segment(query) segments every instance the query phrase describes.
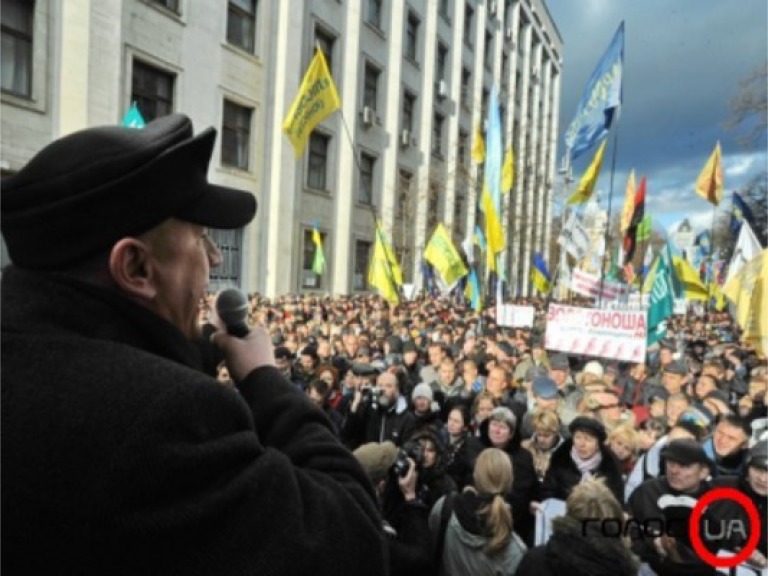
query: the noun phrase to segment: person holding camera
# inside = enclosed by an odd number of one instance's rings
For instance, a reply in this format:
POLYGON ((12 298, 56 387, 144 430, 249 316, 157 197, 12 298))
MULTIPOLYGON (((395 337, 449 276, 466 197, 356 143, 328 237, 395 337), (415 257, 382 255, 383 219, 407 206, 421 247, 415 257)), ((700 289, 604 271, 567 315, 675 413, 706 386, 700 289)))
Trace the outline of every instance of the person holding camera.
POLYGON ((390 440, 382 443, 374 442, 366 443, 355 450, 354 455, 368 474, 377 494, 383 517, 383 526, 389 553, 389 574, 401 576, 429 576, 434 574, 433 559, 431 552, 431 537, 428 524, 429 509, 417 496, 417 486, 419 475, 417 463, 404 450, 398 449, 390 440))
POLYGON ((360 386, 354 390, 348 414, 343 428, 342 435, 352 449, 369 442, 383 442, 389 440, 399 447, 415 430, 415 416, 408 409, 408 400, 400 394, 400 381, 397 374, 388 371, 378 374, 375 387, 360 386))
POLYGON ((404 444, 403 449, 416 463, 419 474, 417 485, 417 496, 430 510, 435 502, 447 494, 457 490, 456 482, 447 474, 447 455, 445 445, 431 429, 423 429, 418 431, 404 444))

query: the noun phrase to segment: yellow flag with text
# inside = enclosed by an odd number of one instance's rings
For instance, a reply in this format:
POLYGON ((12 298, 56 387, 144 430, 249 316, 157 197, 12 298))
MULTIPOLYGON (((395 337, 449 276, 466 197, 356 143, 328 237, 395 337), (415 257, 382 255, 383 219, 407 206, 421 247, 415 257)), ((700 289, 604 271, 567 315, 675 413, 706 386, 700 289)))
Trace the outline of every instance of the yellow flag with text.
POLYGON ((378 289, 379 295, 393 305, 399 304, 399 295, 395 281, 392 272, 392 268, 388 260, 387 251, 381 236, 377 233, 372 257, 369 265, 368 276, 368 283, 378 289))
POLYGON ((454 245, 448 233, 441 223, 436 227, 425 249, 424 254, 425 260, 434 266, 444 281, 449 286, 469 273, 460 255, 454 245))
POLYGON ((735 306, 735 319, 743 331, 742 339, 752 344, 762 359, 768 354, 768 249, 763 249, 761 253, 742 267, 736 276, 731 279, 724 288, 724 292, 729 301, 735 306))
POLYGON ((607 140, 603 140, 591 163, 583 175, 577 189, 572 196, 568 199, 567 204, 582 204, 588 201, 594 191, 595 186, 600 172, 601 167, 607 140))
POLYGON ((282 127, 293 147, 297 158, 301 156, 308 141, 310 134, 319 123, 341 106, 340 99, 322 51, 318 48, 303 78, 297 95, 288 113, 283 122, 282 127))

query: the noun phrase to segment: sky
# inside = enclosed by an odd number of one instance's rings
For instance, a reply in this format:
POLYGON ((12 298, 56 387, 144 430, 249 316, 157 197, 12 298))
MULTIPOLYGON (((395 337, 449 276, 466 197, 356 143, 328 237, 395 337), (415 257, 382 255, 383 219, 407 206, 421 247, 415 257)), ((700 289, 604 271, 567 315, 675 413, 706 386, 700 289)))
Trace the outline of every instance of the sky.
MULTIPOLYGON (((669 231, 687 217, 695 232, 711 228, 713 206, 694 192, 694 183, 719 139, 723 151, 724 194, 718 210, 731 210, 731 191, 738 190, 758 173, 768 170, 768 156, 765 139, 747 149, 736 142, 739 134, 722 126, 731 117, 730 102, 739 92, 739 81, 764 64, 768 56, 768 1, 756 0, 544 0, 563 40, 563 69, 561 85, 560 131, 558 139, 558 166, 565 151, 564 134, 574 116, 588 80, 622 20, 626 21, 623 78, 623 102, 618 122, 612 127, 597 187, 601 208, 607 210, 614 150, 616 167, 613 177, 612 214, 620 213, 630 169, 635 168, 637 183, 642 175, 647 176, 646 213, 652 214, 656 229, 669 231)), ((572 190, 593 157, 596 147, 574 160, 572 190)), ((560 177, 555 200, 562 206, 563 183, 560 177)))

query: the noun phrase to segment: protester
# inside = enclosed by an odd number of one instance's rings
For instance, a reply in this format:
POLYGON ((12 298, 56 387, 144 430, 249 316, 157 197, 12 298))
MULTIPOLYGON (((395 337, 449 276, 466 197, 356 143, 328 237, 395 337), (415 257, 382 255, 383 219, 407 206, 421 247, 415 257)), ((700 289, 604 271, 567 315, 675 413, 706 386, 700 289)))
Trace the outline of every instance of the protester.
POLYGON ((521 442, 521 446, 530 452, 533 458, 534 466, 539 482, 543 481, 550 464, 552 453, 564 442, 564 438, 561 434, 561 422, 556 412, 550 409, 540 409, 530 414, 531 425, 534 431, 531 437, 521 442))
POLYGON ((448 440, 446 448, 446 472, 454 481, 459 491, 471 482, 472 468, 469 451, 470 433, 468 425, 469 421, 469 413, 464 407, 456 406, 450 411, 445 428, 448 434, 448 440))
POLYGON ((552 520, 552 535, 547 543, 529 550, 523 558, 515 576, 558 576, 562 575, 579 576, 637 576, 640 561, 631 553, 628 542, 625 538, 609 536, 600 531, 601 520, 610 520, 623 525, 624 515, 620 503, 602 479, 592 479, 574 487, 566 501, 566 515, 552 520))
POLYGON ((447 496, 436 503, 430 515, 429 524, 434 540, 440 543, 437 548, 438 557, 442 574, 450 575, 469 574, 514 574, 527 547, 513 530, 513 515, 504 497, 513 489, 513 467, 507 455, 499 449, 489 447, 478 456, 473 475, 474 481, 470 488, 454 497, 447 496))
POLYGON ((380 520, 370 482, 355 459, 336 439, 331 422, 277 371, 269 331, 257 325, 242 339, 217 331, 212 339, 223 354, 235 388, 218 384, 214 372, 204 373, 199 313, 211 269, 223 258, 206 233, 206 227, 238 229, 252 220, 256 207, 253 195, 209 184, 206 175, 215 140, 213 128, 194 136, 189 118, 175 114, 155 120, 142 129, 100 127, 69 134, 46 147, 21 170, 3 181, 2 232, 13 263, 2 274, 2 426, 3 440, 2 515, 3 573, 179 574, 385 574, 387 565, 380 520))

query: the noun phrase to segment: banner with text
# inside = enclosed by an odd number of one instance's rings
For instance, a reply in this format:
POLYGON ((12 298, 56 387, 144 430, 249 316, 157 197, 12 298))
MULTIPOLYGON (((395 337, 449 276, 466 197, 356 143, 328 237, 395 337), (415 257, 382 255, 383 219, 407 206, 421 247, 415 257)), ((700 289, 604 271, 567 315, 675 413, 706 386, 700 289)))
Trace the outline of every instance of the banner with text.
POLYGON ((497 323, 500 326, 515 327, 533 327, 534 323, 535 308, 532 306, 502 305, 497 307, 497 323))
POLYGON ((557 350, 562 352, 607 358, 631 362, 644 362, 646 351, 646 312, 633 310, 605 310, 575 307, 556 304, 550 304, 547 311, 546 346, 547 350, 557 350))
MULTIPOLYGON (((581 295, 597 298, 600 293, 601 280, 599 276, 587 273, 582 270, 576 269, 572 271, 571 282, 571 290, 581 295)), ((607 300, 613 300, 627 294, 627 286, 619 282, 610 281, 603 279, 602 284, 602 299, 607 300)))

